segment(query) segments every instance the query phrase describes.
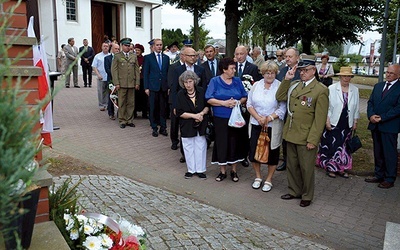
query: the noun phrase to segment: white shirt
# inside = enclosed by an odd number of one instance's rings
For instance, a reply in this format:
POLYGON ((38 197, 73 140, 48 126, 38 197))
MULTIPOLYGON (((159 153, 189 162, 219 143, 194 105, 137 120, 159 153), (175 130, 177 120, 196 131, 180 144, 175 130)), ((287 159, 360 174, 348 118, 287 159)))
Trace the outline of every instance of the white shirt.
POLYGON ((109 55, 111 54, 109 53, 105 53, 101 52, 97 54, 96 54, 92 63, 92 67, 95 67, 98 71, 102 77, 103 81, 107 81, 107 74, 104 67, 104 58, 109 55))

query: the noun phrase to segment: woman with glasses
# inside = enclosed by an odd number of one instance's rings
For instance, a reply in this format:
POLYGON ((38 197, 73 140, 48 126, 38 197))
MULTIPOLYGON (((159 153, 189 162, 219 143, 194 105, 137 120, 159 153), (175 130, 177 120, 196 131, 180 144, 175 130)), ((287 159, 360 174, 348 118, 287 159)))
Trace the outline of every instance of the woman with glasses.
POLYGON ((263 180, 261 173, 261 163, 255 160, 254 158, 256 151, 258 139, 263 128, 267 129, 270 138, 268 163, 268 173, 261 191, 267 192, 271 190, 272 186, 272 178, 279 160, 279 152, 282 139, 283 120, 286 112, 286 102, 278 102, 275 97, 277 91, 281 82, 275 78, 278 72, 278 65, 273 61, 269 60, 261 65, 260 70, 264 78, 255 83, 249 93, 247 103, 247 108, 250 114, 251 132, 249 158, 255 171, 256 177, 252 185, 253 189, 260 189, 263 180))
POLYGON ((326 170, 329 177, 334 178, 338 175, 347 179, 349 174, 345 171, 352 169, 352 158, 350 153, 347 148, 346 143, 351 137, 352 131, 357 129, 357 121, 359 118, 359 89, 350 83, 351 79, 353 76, 351 67, 340 67, 340 73, 338 73, 340 81, 334 84, 329 87, 329 103, 328 116, 326 122, 326 127, 322 135, 317 156, 317 165, 326 170))

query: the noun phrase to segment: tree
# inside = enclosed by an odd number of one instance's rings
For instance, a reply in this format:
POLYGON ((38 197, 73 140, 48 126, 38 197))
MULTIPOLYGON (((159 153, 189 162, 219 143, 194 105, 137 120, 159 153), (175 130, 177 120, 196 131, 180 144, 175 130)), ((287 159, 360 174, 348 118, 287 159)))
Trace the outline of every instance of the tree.
MULTIPOLYGON (((199 27, 199 40, 198 44, 200 49, 203 49, 205 46, 208 40, 212 39, 212 37, 209 37, 210 30, 205 29, 204 24, 201 24, 199 27)), ((190 37, 194 37, 194 30, 195 30, 193 26, 191 26, 190 33, 190 37)))
POLYGON ((181 44, 183 40, 187 38, 188 36, 182 33, 182 30, 178 28, 179 29, 162 29, 162 38, 164 46, 167 46, 171 44, 176 41, 180 44, 181 44))
POLYGON ((357 34, 361 33, 369 29, 375 24, 373 18, 377 13, 383 11, 382 6, 382 1, 376 0, 362 0, 344 1, 340 0, 322 1, 312 0, 308 1, 300 0, 292 1, 289 5, 286 1, 272 0, 270 1, 258 2, 254 7, 253 11, 258 18, 257 24, 271 36, 269 41, 280 46, 291 46, 301 40, 304 53, 310 54, 312 42, 318 45, 326 45, 341 44, 347 41, 358 43, 357 34))
POLYGON ((177 8, 183 9, 193 13, 193 20, 194 18, 193 27, 194 31, 193 34, 193 38, 194 42, 193 46, 195 50, 198 50, 199 46, 199 20, 200 20, 205 17, 206 14, 210 11, 218 4, 219 0, 163 0, 164 3, 168 3, 172 5, 177 5, 177 8))

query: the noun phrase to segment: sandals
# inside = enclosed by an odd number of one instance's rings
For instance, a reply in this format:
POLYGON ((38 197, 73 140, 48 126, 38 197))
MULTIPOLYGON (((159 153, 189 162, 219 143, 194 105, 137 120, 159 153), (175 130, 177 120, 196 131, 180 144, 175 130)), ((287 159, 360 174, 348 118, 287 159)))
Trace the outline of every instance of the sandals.
POLYGON ((222 173, 221 171, 219 174, 215 179, 218 183, 219 182, 223 180, 227 177, 227 175, 222 173))
POLYGON ((326 173, 328 177, 329 176, 331 178, 336 178, 336 174, 333 172, 328 172, 326 173))
POLYGON ((252 188, 255 189, 259 189, 261 186, 262 179, 260 178, 255 178, 254 183, 253 181, 252 188))
POLYGON ((233 182, 238 182, 239 180, 239 176, 238 178, 237 172, 233 171, 231 171, 230 176, 231 174, 231 178, 233 182))
POLYGON ((263 186, 262 189, 263 192, 269 192, 272 188, 273 187, 272 183, 271 183, 267 181, 265 181, 263 186))
POLYGON ((347 179, 348 177, 349 179, 349 176, 347 172, 339 172, 338 174, 339 176, 347 179))

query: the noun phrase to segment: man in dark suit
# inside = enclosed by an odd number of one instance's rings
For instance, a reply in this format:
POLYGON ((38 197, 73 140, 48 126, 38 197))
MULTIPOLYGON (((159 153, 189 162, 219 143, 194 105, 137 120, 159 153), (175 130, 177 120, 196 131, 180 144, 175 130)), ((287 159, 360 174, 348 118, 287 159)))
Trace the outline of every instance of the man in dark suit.
POLYGON ((393 187, 396 179, 397 171, 397 146, 398 134, 400 131, 400 83, 399 79, 400 75, 400 64, 393 64, 387 68, 386 75, 386 82, 381 82, 376 84, 368 101, 367 114, 370 122, 368 128, 372 132, 375 166, 374 177, 365 179, 366 182, 373 183, 379 183, 378 187, 387 189, 393 187))
MULTIPOLYGON (((171 76, 171 87, 170 91, 171 105, 171 131, 170 129, 171 137, 171 143, 172 141, 171 149, 176 149, 179 142, 178 136, 179 130, 179 117, 176 116, 176 110, 175 110, 177 102, 177 93, 182 89, 179 84, 179 77, 184 71, 189 70, 194 71, 200 79, 197 86, 201 86, 204 88, 203 83, 204 85, 206 81, 205 72, 204 68, 195 64, 197 57, 196 51, 190 47, 185 47, 181 52, 181 59, 183 58, 185 63, 182 65, 177 65, 174 69, 171 76)), ((180 151, 183 153, 183 150, 180 151)))
POLYGON ((166 112, 168 88, 167 76, 169 68, 170 62, 169 57, 162 53, 163 44, 161 39, 154 39, 151 48, 153 52, 149 54, 144 57, 143 72, 145 93, 149 96, 150 114, 149 118, 152 129, 153 130, 152 135, 153 137, 157 137, 159 133, 165 136, 168 136, 167 130, 166 119, 166 112), (160 127, 158 131, 158 125, 156 121, 159 121, 160 127), (155 114, 159 114, 160 117, 155 117, 155 114))
MULTIPOLYGON (((251 63, 246 60, 248 53, 246 46, 239 46, 235 49, 236 69, 236 76, 243 80, 243 75, 249 75, 253 77, 254 82, 258 81, 263 78, 261 74, 260 74, 257 66, 251 63)), ((246 125, 241 128, 240 130, 242 140, 244 143, 242 148, 244 151, 243 153, 248 156, 249 146, 248 125, 250 117, 250 115, 247 111, 243 116, 246 121, 246 125)), ((246 157, 242 162, 243 167, 247 167, 250 165, 246 157)))
MULTIPOLYGON (((104 60, 104 67, 107 74, 107 82, 109 85, 112 81, 111 67, 114 56, 117 53, 119 53, 119 50, 120 46, 116 43, 111 43, 111 54, 105 57, 104 60)), ((115 120, 115 114, 114 105, 111 99, 108 96, 108 104, 107 109, 109 117, 111 120, 115 120)))
MULTIPOLYGON (((299 51, 295 48, 290 48, 286 51, 285 56, 285 58, 286 66, 281 69, 278 74, 276 78, 277 79, 282 82, 284 80, 286 73, 290 70, 295 66, 297 66, 300 59, 299 55, 299 51)), ((283 140, 282 144, 283 156, 283 160, 282 164, 278 166, 276 170, 281 171, 286 170, 286 157, 287 155, 286 140, 283 140)), ((292 80, 292 81, 299 80, 300 80, 300 71, 296 71, 292 80)))
POLYGON ((92 47, 88 45, 88 40, 84 38, 83 42, 83 46, 79 48, 79 53, 84 52, 81 57, 81 63, 83 75, 84 85, 84 87, 88 87, 87 86, 91 87, 92 83, 92 65, 91 67, 95 54, 95 53, 92 47))
POLYGON ((205 77, 206 79, 204 84, 203 85, 203 89, 204 87, 205 91, 212 77, 219 76, 221 73, 218 67, 219 61, 219 59, 215 58, 215 48, 211 45, 206 45, 204 49, 207 60, 203 63, 201 65, 205 70, 205 77))

